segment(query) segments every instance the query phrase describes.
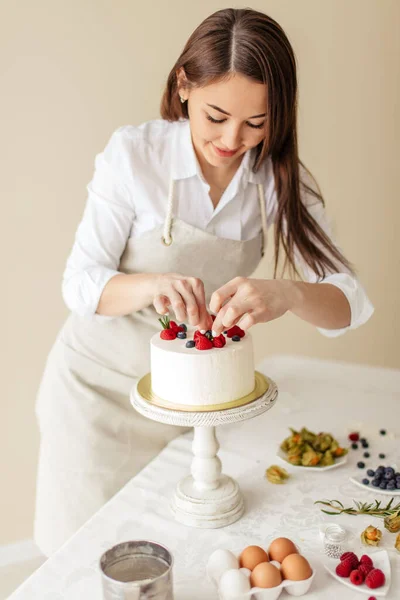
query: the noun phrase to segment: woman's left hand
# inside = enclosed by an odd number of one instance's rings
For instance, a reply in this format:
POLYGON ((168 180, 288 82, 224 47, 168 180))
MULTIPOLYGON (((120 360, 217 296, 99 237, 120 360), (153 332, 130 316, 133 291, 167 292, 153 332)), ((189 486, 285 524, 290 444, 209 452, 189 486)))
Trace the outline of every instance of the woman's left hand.
POLYGON ((210 309, 216 316, 213 326, 213 331, 218 335, 223 331, 237 324, 244 330, 248 330, 254 324, 273 320, 282 316, 290 309, 293 286, 293 282, 289 280, 267 280, 236 277, 213 293, 210 303, 210 309))

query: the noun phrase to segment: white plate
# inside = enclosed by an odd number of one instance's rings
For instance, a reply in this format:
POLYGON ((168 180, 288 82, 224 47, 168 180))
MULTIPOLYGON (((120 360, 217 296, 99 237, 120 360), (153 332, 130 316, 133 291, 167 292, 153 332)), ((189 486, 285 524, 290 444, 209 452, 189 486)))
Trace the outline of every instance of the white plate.
MULTIPOLYGON (((400 489, 390 490, 383 490, 379 488, 372 486, 372 481, 373 477, 367 475, 367 471, 369 467, 366 466, 364 469, 360 469, 357 473, 349 478, 353 483, 365 490, 369 490, 376 494, 381 494, 391 496, 400 496, 400 489), (363 484, 361 480, 367 478, 370 480, 370 484, 368 485, 363 484)), ((397 464, 389 462, 386 466, 392 467, 396 472, 400 472, 397 464)))
MULTIPOLYGON (((400 489, 390 490, 385 489, 381 489, 378 487, 374 487, 371 483, 368 485, 363 484, 361 480, 365 477, 351 477, 348 479, 361 488, 365 491, 370 491, 376 494, 381 494, 391 496, 400 496, 400 489)), ((371 477, 369 481, 372 481, 371 477)))
POLYGON ((333 559, 321 554, 321 561, 325 569, 338 581, 351 589, 355 592, 357 591, 368 594, 370 596, 386 596, 389 590, 391 582, 391 574, 390 561, 386 550, 376 552, 368 554, 373 561, 374 567, 381 569, 385 576, 385 585, 379 588, 373 589, 370 588, 364 583, 358 586, 351 583, 350 578, 343 578, 337 575, 335 571, 336 567, 339 562, 339 559, 333 559))
POLYGON ((287 456, 285 452, 280 448, 279 448, 277 452, 277 457, 284 461, 287 464, 291 466, 297 470, 303 470, 319 472, 330 470, 338 467, 346 463, 348 459, 348 454, 336 459, 334 464, 326 466, 311 466, 311 467, 300 465, 294 465, 287 460, 287 456))

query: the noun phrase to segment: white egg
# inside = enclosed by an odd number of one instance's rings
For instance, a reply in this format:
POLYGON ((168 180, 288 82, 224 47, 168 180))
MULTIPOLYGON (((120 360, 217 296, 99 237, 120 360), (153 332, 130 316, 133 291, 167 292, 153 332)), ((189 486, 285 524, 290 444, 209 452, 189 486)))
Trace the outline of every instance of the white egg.
POLYGON ((281 563, 277 562, 279 561, 272 561, 274 560, 270 561, 270 564, 274 565, 274 566, 280 570, 281 568, 281 563))
POLYGON ((207 573, 210 578, 217 584, 218 584, 223 573, 229 570, 239 568, 239 562, 233 553, 228 550, 222 549, 218 549, 211 555, 208 561, 207 566, 207 573))
POLYGON ((242 594, 249 592, 251 588, 250 581, 247 575, 240 570, 232 569, 223 574, 220 580, 219 587, 219 593, 222 600, 236 600, 242 594))
POLYGON ((251 573, 251 570, 243 567, 238 570, 241 570, 239 571, 243 573, 248 577, 250 577, 251 573))

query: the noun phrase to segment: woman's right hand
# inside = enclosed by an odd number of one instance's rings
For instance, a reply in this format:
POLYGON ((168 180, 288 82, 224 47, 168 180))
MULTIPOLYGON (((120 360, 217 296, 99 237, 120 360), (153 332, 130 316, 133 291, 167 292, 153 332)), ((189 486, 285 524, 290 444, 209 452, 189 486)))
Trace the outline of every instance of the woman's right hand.
POLYGON ((155 285, 153 304, 157 312, 161 315, 168 314, 170 307, 175 315, 178 322, 185 322, 201 330, 207 330, 212 328, 212 319, 206 307, 204 285, 200 278, 188 277, 176 273, 158 274, 155 285))

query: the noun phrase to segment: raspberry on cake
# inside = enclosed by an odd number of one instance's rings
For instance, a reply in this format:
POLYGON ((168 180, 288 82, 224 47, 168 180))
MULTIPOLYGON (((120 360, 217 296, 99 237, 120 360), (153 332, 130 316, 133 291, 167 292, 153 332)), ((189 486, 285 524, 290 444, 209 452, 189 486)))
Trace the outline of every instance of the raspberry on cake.
POLYGON ((205 336, 198 336, 195 341, 195 345, 196 349, 201 350, 208 350, 212 348, 213 348, 213 344, 211 340, 210 340, 205 336))
POLYGON ((245 336, 246 335, 244 330, 243 330, 238 326, 236 325, 228 329, 226 334, 228 338, 232 338, 232 337, 237 335, 238 336, 241 338, 245 336))
POLYGON ((221 348, 225 346, 226 344, 226 340, 224 335, 222 334, 221 334, 218 336, 213 338, 213 343, 214 347, 221 348))
POLYGON ((171 329, 163 329, 160 333, 160 338, 164 340, 172 340, 176 339, 177 335, 176 331, 175 331, 171 329))

